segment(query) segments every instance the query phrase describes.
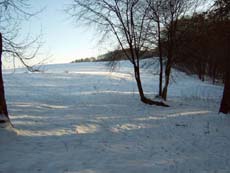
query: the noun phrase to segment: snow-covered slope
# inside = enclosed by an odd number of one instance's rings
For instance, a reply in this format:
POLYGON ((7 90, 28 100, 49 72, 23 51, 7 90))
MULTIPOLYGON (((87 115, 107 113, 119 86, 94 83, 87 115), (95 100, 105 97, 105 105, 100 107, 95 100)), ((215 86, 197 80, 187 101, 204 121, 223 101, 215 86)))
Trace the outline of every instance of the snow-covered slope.
MULTIPOLYGON (((13 73, 5 71, 4 75, 9 112, 15 129, 0 129, 0 172, 7 173, 34 173, 38 172, 57 173, 153 173, 179 173, 200 173, 227 173, 230 169, 230 132, 230 118, 218 114, 218 107, 223 87, 201 82, 194 77, 190 77, 181 72, 174 70, 173 81, 169 89, 169 100, 170 108, 165 108, 145 105, 140 102, 132 72, 132 67, 125 61, 116 72, 111 72, 101 63, 90 63, 70 64, 50 65, 43 67, 44 73, 27 73, 21 69, 13 73)), ((158 78, 153 75, 154 70, 147 71, 143 69, 142 74, 144 88, 148 96, 152 98, 157 94, 158 78)))

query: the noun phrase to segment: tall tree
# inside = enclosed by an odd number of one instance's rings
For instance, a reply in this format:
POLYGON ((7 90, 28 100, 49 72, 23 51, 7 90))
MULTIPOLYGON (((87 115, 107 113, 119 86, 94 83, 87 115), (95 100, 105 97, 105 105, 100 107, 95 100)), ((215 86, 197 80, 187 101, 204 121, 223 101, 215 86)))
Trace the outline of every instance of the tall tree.
POLYGON ((193 13, 198 5, 199 1, 197 0, 162 0, 162 7, 163 11, 162 13, 163 17, 161 18, 165 19, 163 21, 165 37, 166 58, 165 73, 165 78, 164 82, 165 82, 162 93, 162 98, 167 101, 168 88, 170 80, 171 70, 172 66, 174 65, 175 59, 175 50, 177 49, 176 40, 176 34, 178 27, 178 20, 187 14, 189 14, 193 13))
MULTIPOLYGON (((224 88, 223 97, 221 103, 219 112, 226 114, 230 113, 230 72, 229 68, 230 70, 229 66, 230 68, 230 63, 226 63, 229 65, 226 65, 225 83, 224 88)), ((229 58, 228 61, 230 61, 229 58)))
POLYGON ((2 73, 2 53, 3 49, 2 42, 2 35, 0 32, 0 123, 6 123, 4 122, 9 121, 9 119, 7 107, 5 97, 4 87, 2 73))
POLYGON ((26 61, 31 59, 34 58, 40 46, 40 44, 34 49, 29 46, 33 45, 36 42, 38 38, 35 39, 31 41, 27 40, 29 41, 18 43, 17 41, 19 30, 20 30, 19 25, 22 19, 27 19, 37 13, 29 13, 28 11, 30 7, 28 3, 28 0, 2 0, 0 3, 0 123, 3 123, 10 122, 10 119, 8 114, 6 101, 5 97, 4 86, 2 71, 2 58, 3 56, 8 57, 18 58, 21 62, 22 64, 28 68, 28 70, 33 71, 33 67, 29 66, 26 61), (30 49, 29 52, 31 53, 27 53, 28 49, 30 49))
POLYGON ((148 19, 148 5, 142 0, 91 0, 87 1, 83 0, 73 0, 73 5, 67 10, 71 15, 79 21, 95 24, 102 31, 106 34, 112 33, 115 37, 119 45, 125 54, 127 59, 133 64, 134 75, 139 93, 140 99, 144 103, 153 105, 162 106, 168 106, 162 102, 158 102, 147 98, 144 93, 141 80, 140 67, 140 61, 141 53, 147 46, 148 32, 151 28, 150 27, 150 23, 148 19), (127 51, 128 48, 129 54, 127 51))
MULTIPOLYGON (((230 113, 230 31, 228 27, 227 29, 225 24, 224 26, 221 27, 223 30, 225 36, 223 38, 223 45, 225 52, 225 69, 224 88, 223 97, 221 103, 219 112, 226 114, 230 113)), ((224 25, 226 20, 227 21, 230 20, 230 1, 228 0, 216 0, 214 4, 214 8, 212 12, 210 12, 214 14, 216 20, 221 20, 224 25)))
POLYGON ((163 78, 163 57, 162 40, 161 35, 162 27, 162 23, 163 11, 164 11, 162 7, 163 7, 163 1, 161 0, 146 0, 149 6, 150 14, 149 12, 150 18, 155 24, 152 29, 152 30, 156 30, 156 35, 155 39, 157 43, 158 50, 159 62, 159 90, 158 94, 161 98, 162 96, 163 78))

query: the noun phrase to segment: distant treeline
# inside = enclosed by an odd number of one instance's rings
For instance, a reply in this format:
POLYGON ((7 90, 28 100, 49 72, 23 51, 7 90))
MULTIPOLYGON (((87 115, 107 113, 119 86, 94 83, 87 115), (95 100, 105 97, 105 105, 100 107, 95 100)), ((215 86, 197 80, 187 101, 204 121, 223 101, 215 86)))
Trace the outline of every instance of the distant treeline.
MULTIPOLYGON (((100 55, 97 57, 93 57, 78 59, 71 62, 72 63, 89 62, 97 62, 112 61, 116 61, 127 60, 127 55, 130 56, 131 56, 131 51, 128 49, 124 49, 126 50, 117 50, 111 51, 107 53, 100 55)), ((159 56, 157 50, 147 50, 145 51, 141 51, 141 59, 145 59, 155 57, 159 56)))
POLYGON ((85 58, 77 59, 71 62, 71 63, 75 63, 86 62, 93 62, 97 61, 97 58, 93 57, 89 57, 85 58))
MULTIPOLYGON (((126 50, 118 50, 112 51, 102 55, 98 56, 97 59, 99 61, 114 61, 127 60, 127 55, 130 56, 131 56, 131 51, 128 49, 124 49, 126 50)), ((156 50, 148 50, 144 51, 140 51, 140 55, 141 59, 145 59, 157 56, 158 54, 156 50)))

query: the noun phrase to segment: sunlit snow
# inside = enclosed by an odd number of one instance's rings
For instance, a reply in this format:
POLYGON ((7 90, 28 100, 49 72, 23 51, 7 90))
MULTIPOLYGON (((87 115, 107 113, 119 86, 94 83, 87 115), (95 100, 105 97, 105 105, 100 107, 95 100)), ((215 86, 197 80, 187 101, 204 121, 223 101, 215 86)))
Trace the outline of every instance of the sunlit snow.
MULTIPOLYGON (((42 67, 42 73, 30 73, 18 68, 15 73, 8 70, 4 72, 6 95, 10 117, 15 127, 14 129, 0 129, 0 173, 121 173, 228 173, 230 169, 230 117, 218 114, 219 104, 223 90, 222 86, 213 85, 207 82, 203 83, 194 76, 190 76, 173 69, 173 78, 169 90, 168 108, 146 105, 140 102, 135 81, 132 72, 132 66, 127 62, 123 62, 117 70, 112 72, 102 63, 88 63, 49 65, 42 67)), ((143 85, 146 95, 153 99, 158 91, 158 78, 156 69, 142 70, 143 85)))

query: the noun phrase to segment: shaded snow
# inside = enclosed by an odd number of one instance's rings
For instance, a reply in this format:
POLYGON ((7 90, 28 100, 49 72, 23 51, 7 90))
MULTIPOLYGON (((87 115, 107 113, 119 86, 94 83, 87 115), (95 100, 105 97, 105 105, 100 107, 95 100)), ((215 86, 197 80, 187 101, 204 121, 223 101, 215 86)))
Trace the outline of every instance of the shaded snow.
POLYGON ((5 115, 1 114, 0 115, 0 121, 7 121, 8 119, 5 115))
MULTIPOLYGON (((145 105, 140 102, 132 72, 132 67, 125 62, 117 72, 110 73, 103 63, 81 63, 79 64, 68 64, 44 66, 44 73, 26 73, 20 70, 15 73, 4 72, 6 93, 9 110, 15 129, 0 129, 0 173, 35 173, 39 172, 56 173, 159 173, 228 173, 230 169, 230 118, 222 115, 218 115, 218 107, 223 88, 206 83, 202 83, 194 77, 187 76, 183 73, 174 70, 174 78, 176 82, 172 82, 169 89, 169 100, 170 108, 165 108, 145 105)), ((152 98, 157 94, 158 78, 144 70, 142 74, 144 88, 148 96, 152 98)))

